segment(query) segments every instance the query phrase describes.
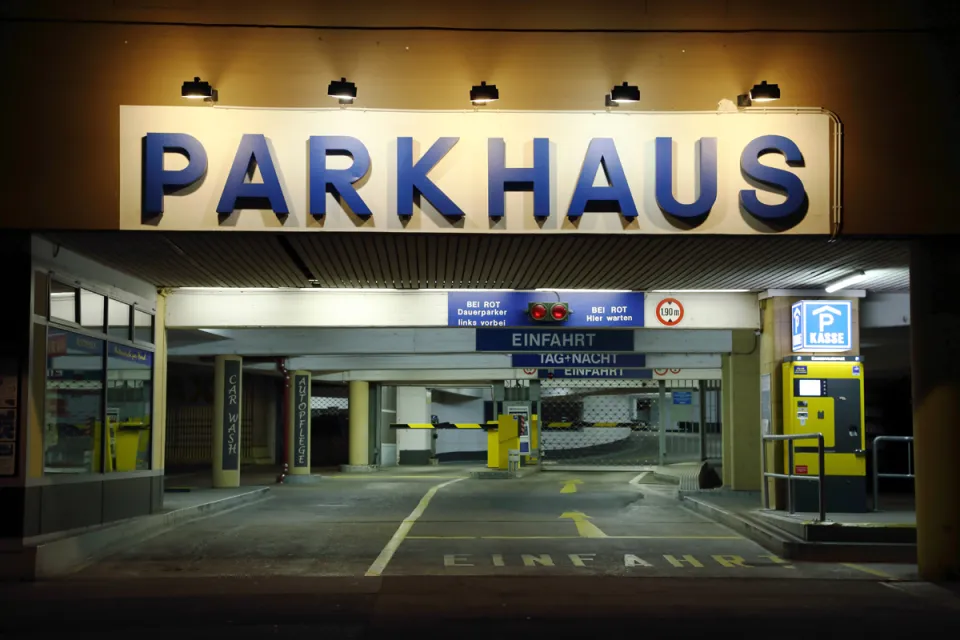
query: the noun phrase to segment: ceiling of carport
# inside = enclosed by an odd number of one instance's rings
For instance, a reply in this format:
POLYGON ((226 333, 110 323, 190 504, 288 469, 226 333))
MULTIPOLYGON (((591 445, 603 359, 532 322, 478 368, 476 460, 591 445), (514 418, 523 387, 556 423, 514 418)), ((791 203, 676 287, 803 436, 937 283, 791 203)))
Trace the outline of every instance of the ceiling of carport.
POLYGON ((832 243, 823 238, 774 236, 612 235, 546 235, 359 233, 177 232, 64 232, 44 234, 53 242, 162 287, 309 287, 313 278, 320 287, 421 289, 433 288, 535 288, 656 290, 661 289, 781 289, 820 288, 859 269, 869 271, 869 279, 857 288, 889 292, 909 290, 908 242, 894 239, 841 238, 832 243))

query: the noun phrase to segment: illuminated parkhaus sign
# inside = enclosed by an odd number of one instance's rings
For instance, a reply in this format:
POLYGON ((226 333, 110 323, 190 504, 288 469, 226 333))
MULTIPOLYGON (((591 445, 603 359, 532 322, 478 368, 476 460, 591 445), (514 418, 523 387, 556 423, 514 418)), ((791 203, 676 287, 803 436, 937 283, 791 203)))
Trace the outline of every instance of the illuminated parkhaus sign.
POLYGON ((783 232, 824 233, 829 231, 830 179, 829 124, 819 117, 781 127, 765 117, 713 114, 706 120, 679 115, 627 118, 605 114, 552 114, 537 121, 526 114, 439 114, 432 123, 427 114, 307 112, 301 124, 275 120, 279 112, 266 110, 235 124, 230 110, 147 107, 123 107, 132 110, 178 111, 187 126, 176 128, 165 122, 121 122, 121 226, 176 229, 247 228, 419 231, 621 232, 678 233, 693 229, 719 233, 783 232), (271 220, 246 211, 273 214, 271 220), (215 120, 205 125, 189 121, 215 120))

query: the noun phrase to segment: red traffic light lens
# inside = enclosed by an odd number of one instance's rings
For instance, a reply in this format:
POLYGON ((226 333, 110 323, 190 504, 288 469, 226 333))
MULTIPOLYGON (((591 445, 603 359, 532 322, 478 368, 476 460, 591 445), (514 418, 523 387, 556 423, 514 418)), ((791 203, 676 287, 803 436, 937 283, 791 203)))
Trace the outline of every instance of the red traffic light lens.
POLYGON ((530 316, 535 320, 543 320, 547 314, 547 310, 545 306, 541 304, 535 304, 530 307, 530 316))
POLYGON ((567 307, 562 304, 557 304, 552 307, 551 312, 552 317, 556 320, 563 320, 567 317, 568 311, 567 307))

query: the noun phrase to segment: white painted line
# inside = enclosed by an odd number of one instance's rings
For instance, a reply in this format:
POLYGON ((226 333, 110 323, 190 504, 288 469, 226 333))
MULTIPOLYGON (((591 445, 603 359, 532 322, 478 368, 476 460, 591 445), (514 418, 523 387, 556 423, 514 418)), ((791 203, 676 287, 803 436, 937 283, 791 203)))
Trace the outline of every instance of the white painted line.
POLYGON ((629 484, 635 486, 639 485, 642 480, 651 472, 646 471, 639 474, 629 481, 629 484))
POLYGON ((424 512, 435 494, 442 488, 465 479, 466 478, 457 478, 434 486, 429 489, 412 512, 402 523, 365 574, 365 576, 372 577, 380 576, 385 569, 400 545, 409 533, 413 525, 424 512))

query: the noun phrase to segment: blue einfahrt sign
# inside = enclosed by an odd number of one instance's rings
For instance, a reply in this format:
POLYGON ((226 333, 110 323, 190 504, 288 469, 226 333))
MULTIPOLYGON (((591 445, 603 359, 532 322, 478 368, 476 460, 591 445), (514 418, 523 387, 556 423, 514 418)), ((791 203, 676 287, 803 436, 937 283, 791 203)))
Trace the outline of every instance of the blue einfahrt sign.
POLYGON ((481 328, 476 330, 476 351, 513 353, 522 352, 632 352, 634 348, 634 330, 600 330, 596 331, 559 329, 523 329, 481 328))
POLYGON ((594 367, 599 366, 638 369, 646 367, 645 355, 632 353, 525 353, 512 355, 512 366, 516 368, 540 368, 553 367, 590 366, 594 367))
POLYGON ((674 405, 692 405, 692 392, 686 391, 675 391, 671 393, 672 399, 674 405))
POLYGON ((543 326, 543 322, 533 320, 529 314, 529 304, 541 301, 548 309, 553 303, 562 302, 568 304, 569 314, 566 320, 549 324, 570 328, 602 327, 607 328, 639 328, 644 326, 644 294, 640 292, 579 292, 571 293, 557 292, 517 291, 498 292, 494 291, 478 291, 474 292, 448 292, 448 327, 512 327, 543 326))
POLYGON ((852 302, 848 300, 806 300, 795 303, 792 307, 791 325, 792 331, 792 352, 836 352, 852 350, 852 302))
POLYGON ((652 379, 652 371, 647 369, 598 368, 558 368, 554 369, 538 369, 538 379, 569 378, 588 379, 592 378, 607 379, 652 379))

